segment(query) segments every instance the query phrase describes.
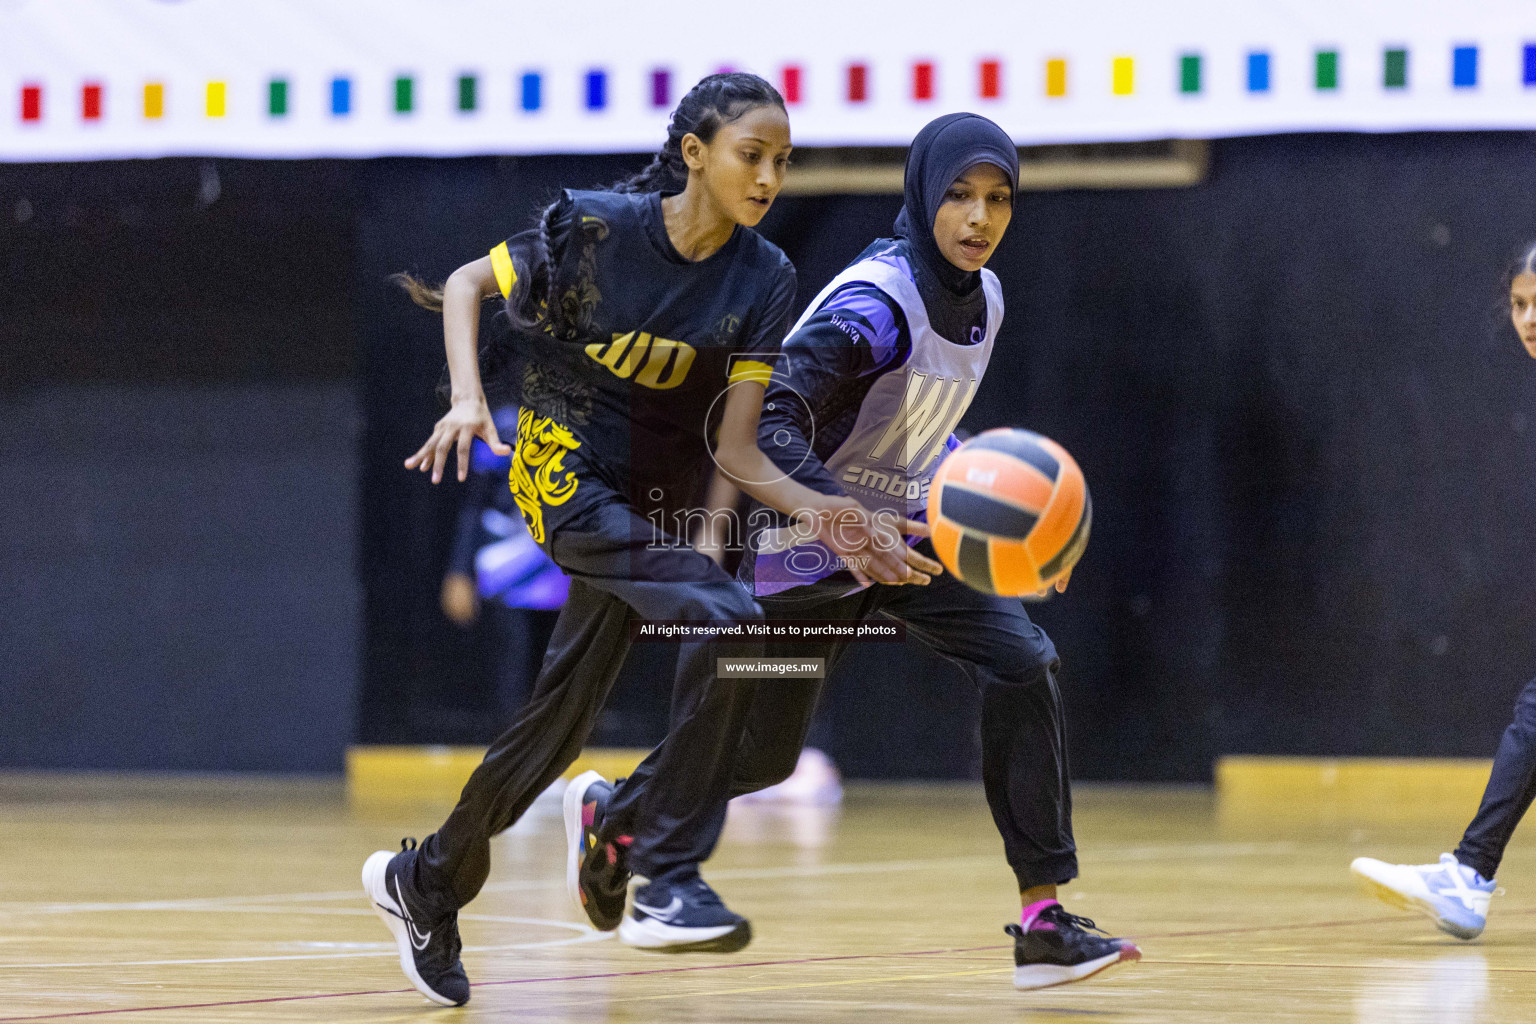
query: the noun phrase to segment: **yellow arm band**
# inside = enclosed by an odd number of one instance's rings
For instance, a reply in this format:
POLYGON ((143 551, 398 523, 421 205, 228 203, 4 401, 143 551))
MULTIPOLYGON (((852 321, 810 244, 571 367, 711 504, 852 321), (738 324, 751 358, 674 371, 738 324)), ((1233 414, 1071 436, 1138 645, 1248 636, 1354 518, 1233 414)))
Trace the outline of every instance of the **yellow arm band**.
POLYGON ((501 293, 504 298, 509 298, 511 291, 517 280, 517 275, 506 243, 502 242, 490 251, 490 256, 494 273, 501 293))
POLYGON ((743 381, 749 381, 761 384, 766 387, 770 383, 772 376, 772 367, 762 362, 743 360, 739 360, 734 365, 727 380, 732 384, 743 381))

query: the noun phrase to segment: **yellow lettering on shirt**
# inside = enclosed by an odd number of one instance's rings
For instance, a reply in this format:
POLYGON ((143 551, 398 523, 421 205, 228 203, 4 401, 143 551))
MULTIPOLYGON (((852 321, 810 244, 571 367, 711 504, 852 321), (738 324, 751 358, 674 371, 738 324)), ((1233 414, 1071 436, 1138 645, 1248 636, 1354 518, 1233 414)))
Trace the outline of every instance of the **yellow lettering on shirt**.
POLYGON ((632 331, 622 334, 615 333, 609 342, 594 342, 585 347, 586 354, 620 378, 634 382, 649 389, 664 390, 674 388, 683 383, 696 356, 696 350, 686 343, 657 337, 645 332, 632 331))

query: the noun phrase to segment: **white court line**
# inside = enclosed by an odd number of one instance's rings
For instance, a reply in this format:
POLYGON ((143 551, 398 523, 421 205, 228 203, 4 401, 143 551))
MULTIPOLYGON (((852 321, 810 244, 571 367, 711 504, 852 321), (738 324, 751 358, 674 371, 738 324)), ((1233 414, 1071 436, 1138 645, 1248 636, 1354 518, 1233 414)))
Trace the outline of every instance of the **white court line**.
POLYGON ((362 889, 340 891, 249 896, 200 897, 166 900, 119 902, 43 903, 0 903, 0 914, 57 914, 120 911, 162 911, 219 908, 266 902, 320 902, 347 899, 363 899, 362 889))
MULTIPOLYGON (((74 969, 198 965, 364 958, 399 957, 398 949, 391 950, 337 953, 296 954, 240 957, 64 963, 18 964, 0 964, 0 971, 61 968, 74 969)), ((507 917, 494 920, 558 927, 583 932, 573 937, 539 942, 467 947, 462 950, 467 953, 551 948, 609 940, 615 936, 615 932, 599 932, 587 926, 552 920, 507 917)), ((363 911, 371 916, 372 911, 363 911)))
POLYGON ((1294 842, 1281 842, 1259 843, 1241 843, 1167 844, 1130 847, 1119 850, 1096 847, 1080 857, 1084 861, 1094 863, 1133 861, 1137 862, 1200 857, 1244 856, 1276 856, 1297 853, 1301 845, 1294 842))
MULTIPOLYGON (((248 896, 204 897, 155 901, 31 904, 21 903, 0 904, 0 914, 59 914, 122 911, 235 910, 244 905, 352 900, 361 898, 361 890, 335 891, 248 896)), ((803 877, 951 868, 1000 862, 1000 858, 992 855, 976 855, 964 857, 795 866, 775 868, 727 869, 708 872, 711 878, 722 880, 768 880, 780 878, 803 877)), ((522 879, 485 884, 481 893, 497 893, 564 889, 564 879, 522 879)))
MULTIPOLYGON (((55 914, 127 911, 213 910, 260 904, 316 902, 361 899, 361 889, 332 891, 244 896, 219 896, 151 901, 68 903, 0 903, 0 914, 55 914)), ((938 869, 1004 863, 999 855, 975 855, 963 857, 835 863, 767 868, 709 870, 709 877, 718 880, 760 880, 938 869)), ((1251 843, 1149 844, 1122 847, 1100 846, 1079 854, 1088 863, 1138 862, 1199 857, 1244 856, 1269 856, 1295 853, 1300 845, 1290 842, 1251 843)), ((537 891, 564 888, 563 878, 512 880, 487 884, 481 892, 537 891)))
MULTIPOLYGON (((1001 857, 994 855, 975 855, 953 858, 812 865, 757 869, 728 869, 708 872, 710 878, 718 880, 747 880, 844 875, 879 872, 951 868, 979 865, 1005 865, 1001 857)), ((1288 842, 1264 843, 1165 844, 1120 848, 1097 847, 1089 854, 1080 853, 1080 860, 1089 863, 1145 862, 1172 859, 1230 856, 1273 856, 1297 852, 1297 844, 1288 842)))
MULTIPOLYGON (((305 907, 248 905, 226 906, 189 906, 176 908, 178 912, 189 913, 246 914, 282 914, 312 916, 359 916, 372 918, 376 915, 373 910, 360 907, 305 907)), ((589 931, 591 927, 579 923, 511 916, 460 912, 457 919, 480 922, 531 924, 558 926, 581 932, 589 931)))
MULTIPOLYGON (((351 908, 263 906, 272 903, 301 903, 360 898, 357 890, 125 903, 21 904, 0 905, 0 913, 64 913, 134 910, 372 916, 371 910, 351 908)), ((961 857, 845 863, 714 871, 710 877, 721 880, 759 880, 937 869, 998 863, 999 859, 991 854, 961 857)), ((1298 843, 1258 843, 1153 844, 1130 847, 1097 847, 1093 856, 1083 858, 1091 862, 1146 861, 1195 857, 1270 856, 1296 852, 1298 843)), ((74 969, 195 965, 389 957, 398 955, 396 950, 140 961, 23 964, 0 964, 0 971, 59 968, 74 969)), ((569 938, 530 943, 466 947, 466 953, 550 948, 608 940, 614 935, 572 922, 498 915, 460 914, 462 920, 558 927, 581 933, 569 938)), ((519 880, 486 885, 483 891, 501 892, 562 887, 560 880, 519 880)))

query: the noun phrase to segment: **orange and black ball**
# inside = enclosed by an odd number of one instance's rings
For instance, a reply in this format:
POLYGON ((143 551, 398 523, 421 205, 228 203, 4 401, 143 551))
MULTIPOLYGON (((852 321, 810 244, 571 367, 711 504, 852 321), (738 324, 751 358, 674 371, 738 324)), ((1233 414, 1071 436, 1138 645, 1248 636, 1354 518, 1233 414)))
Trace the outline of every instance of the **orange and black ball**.
POLYGON ((977 591, 1006 596, 1022 596, 1046 589, 1075 565, 1087 545, 1091 522, 1091 500, 1083 473, 1068 451, 1046 437, 1020 429, 993 429, 977 435, 948 456, 940 466, 929 490, 928 514, 933 546, 947 570, 977 591))

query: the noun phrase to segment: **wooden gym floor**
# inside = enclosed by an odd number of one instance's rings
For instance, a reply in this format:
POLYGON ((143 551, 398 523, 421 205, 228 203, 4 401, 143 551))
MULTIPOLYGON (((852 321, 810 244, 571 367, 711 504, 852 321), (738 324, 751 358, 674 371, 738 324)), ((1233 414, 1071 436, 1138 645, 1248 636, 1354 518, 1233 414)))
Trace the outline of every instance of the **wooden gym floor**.
POLYGON ((1519 835, 1504 868, 1488 934, 1464 944, 1354 892, 1346 865, 1357 854, 1426 862, 1451 845, 1470 806, 1394 820, 1311 812, 1292 803, 1265 809, 1221 808, 1207 789, 1079 788, 1077 822, 1084 870, 1066 906, 1142 943, 1147 959, 1081 984, 1027 994, 1012 990, 1010 948, 1001 930, 1018 908, 979 786, 852 787, 841 810, 741 808, 706 875, 753 924, 758 939, 742 954, 672 957, 635 952, 580 925, 563 892, 563 842, 556 801, 498 840, 492 883, 462 920, 474 1000, 462 1010, 433 1009, 403 982, 391 943, 358 892, 357 871, 366 854, 433 827, 443 806, 349 808, 339 783, 151 778, 0 777, 0 1021, 244 1022, 717 1021, 1302 1022, 1465 1024, 1536 1020, 1536 844, 1519 835))

